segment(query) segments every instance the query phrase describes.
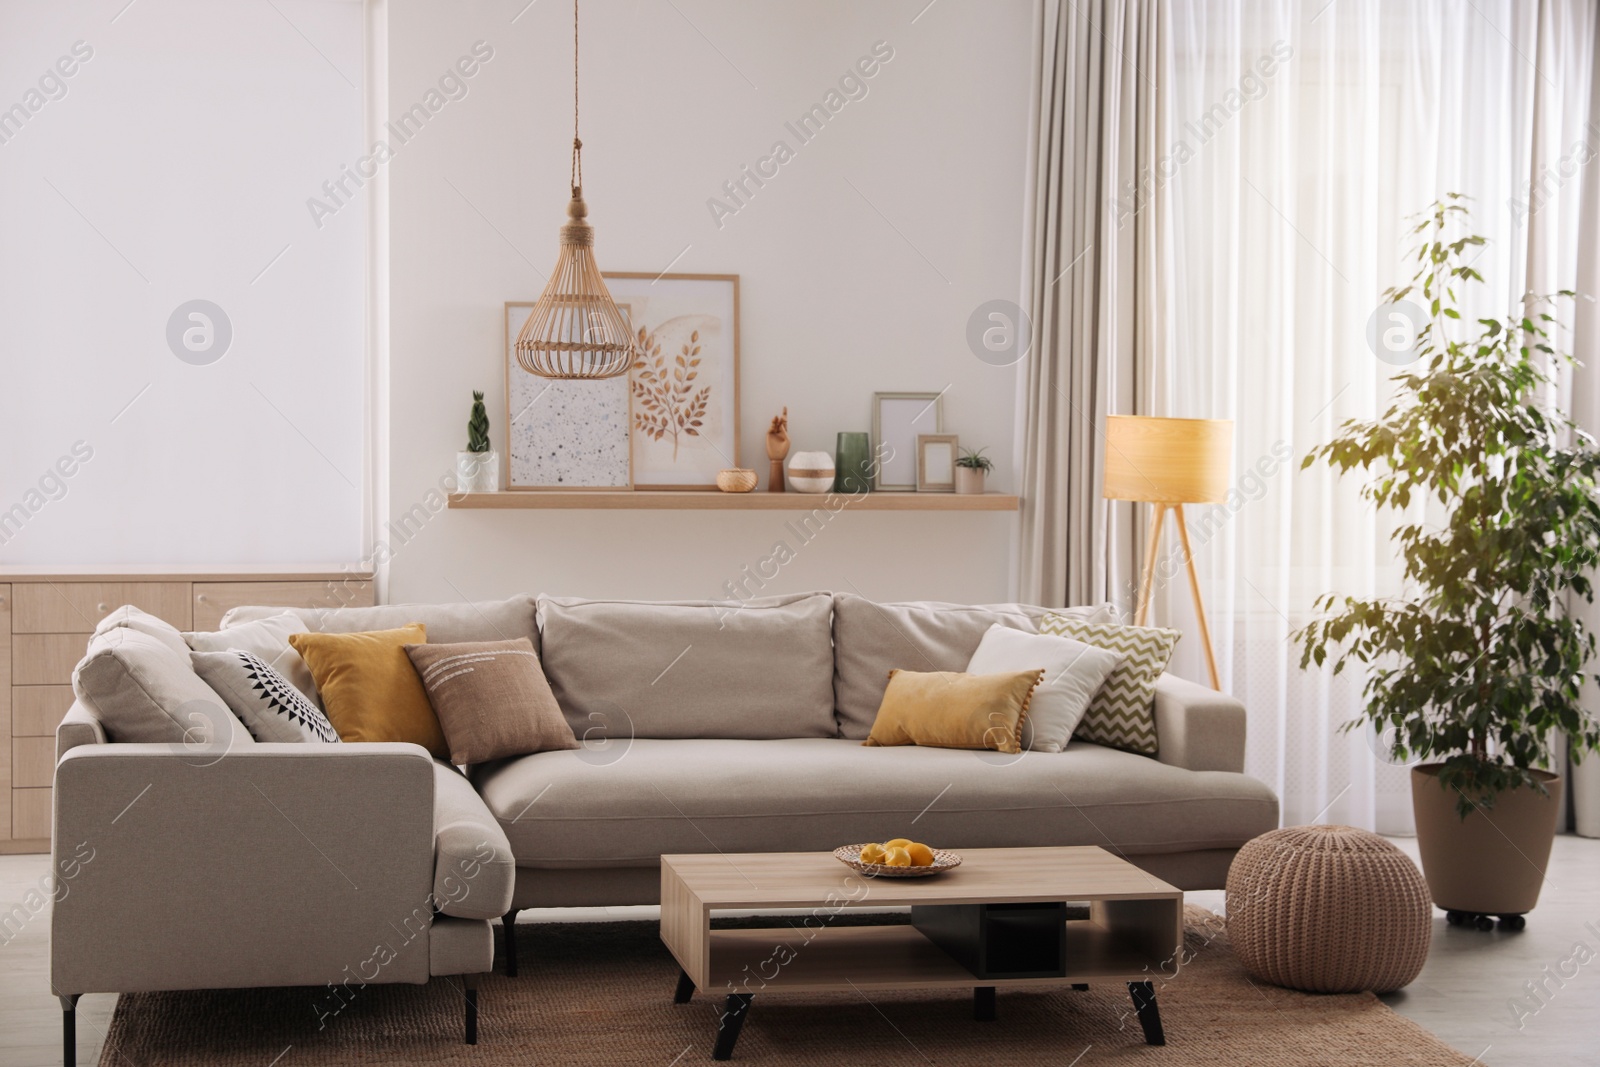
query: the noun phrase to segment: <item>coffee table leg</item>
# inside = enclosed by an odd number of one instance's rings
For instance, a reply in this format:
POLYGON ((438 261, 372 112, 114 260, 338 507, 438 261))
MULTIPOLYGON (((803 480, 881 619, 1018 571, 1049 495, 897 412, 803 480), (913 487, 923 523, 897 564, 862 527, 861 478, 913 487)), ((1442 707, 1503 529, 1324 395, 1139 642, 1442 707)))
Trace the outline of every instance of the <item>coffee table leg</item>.
POLYGON ((680 970, 680 974, 677 983, 674 999, 674 1004, 681 1004, 688 1003, 691 999, 695 988, 692 979, 685 971, 680 970))
POLYGON ((714 1060, 724 1061, 730 1059, 753 998, 753 994, 733 993, 728 996, 725 1009, 719 1021, 719 1028, 712 1055, 714 1060))
POLYGON ((996 987, 974 987, 974 1017, 976 1021, 994 1021, 996 1017, 996 987))
POLYGON ((1142 1026, 1147 1044, 1160 1046, 1166 1044, 1152 982, 1129 982, 1128 986, 1137 1014, 1142 1026))

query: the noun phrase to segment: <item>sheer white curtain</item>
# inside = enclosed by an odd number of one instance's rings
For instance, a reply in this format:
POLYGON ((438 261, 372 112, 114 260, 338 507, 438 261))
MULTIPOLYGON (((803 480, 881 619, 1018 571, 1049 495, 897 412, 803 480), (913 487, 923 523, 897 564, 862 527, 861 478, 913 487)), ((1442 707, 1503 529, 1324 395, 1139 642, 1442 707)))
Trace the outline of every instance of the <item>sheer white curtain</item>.
MULTIPOLYGON (((1398 571, 1384 526, 1322 468, 1299 472, 1299 459, 1347 418, 1373 418, 1386 404, 1393 367, 1377 358, 1366 338, 1382 290, 1407 279, 1405 219, 1448 191, 1473 196, 1473 228, 1492 242, 1475 265, 1487 278, 1469 306, 1484 316, 1509 310, 1524 291, 1575 286, 1581 186, 1600 139, 1586 129, 1594 40, 1594 0, 1174 0, 1171 11, 1173 146, 1151 180, 1166 185, 1175 235, 1174 324, 1163 415, 1236 419, 1236 495, 1223 505, 1193 509, 1189 515, 1224 683, 1251 711, 1248 770, 1279 790, 1286 824, 1330 820, 1398 833, 1411 830, 1407 773, 1379 758, 1368 735, 1338 731, 1359 710, 1359 675, 1302 672, 1290 637, 1323 591, 1368 595, 1398 588, 1398 571)), ((1194 632, 1188 588, 1170 545, 1156 597, 1157 620, 1194 632)), ((1185 639, 1175 670, 1204 680, 1199 647, 1185 639)))

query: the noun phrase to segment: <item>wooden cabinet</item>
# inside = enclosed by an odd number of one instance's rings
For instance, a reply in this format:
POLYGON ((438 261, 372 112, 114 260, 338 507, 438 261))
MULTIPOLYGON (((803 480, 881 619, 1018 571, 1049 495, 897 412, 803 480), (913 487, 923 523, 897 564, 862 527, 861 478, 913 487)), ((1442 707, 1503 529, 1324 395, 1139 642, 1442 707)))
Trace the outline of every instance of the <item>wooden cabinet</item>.
POLYGON ((375 602, 371 576, 330 569, 269 572, 133 568, 122 570, 51 571, 24 569, 0 573, 0 853, 49 851, 56 728, 73 701, 71 677, 98 622, 115 609, 129 603, 184 630, 215 630, 228 609, 247 604, 298 607, 368 606, 375 602))
POLYGON ((304 607, 333 608, 373 604, 372 582, 368 579, 351 575, 329 581, 246 581, 195 583, 193 587, 192 629, 206 631, 218 629, 223 616, 232 608, 244 605, 263 605, 300 608, 304 607))

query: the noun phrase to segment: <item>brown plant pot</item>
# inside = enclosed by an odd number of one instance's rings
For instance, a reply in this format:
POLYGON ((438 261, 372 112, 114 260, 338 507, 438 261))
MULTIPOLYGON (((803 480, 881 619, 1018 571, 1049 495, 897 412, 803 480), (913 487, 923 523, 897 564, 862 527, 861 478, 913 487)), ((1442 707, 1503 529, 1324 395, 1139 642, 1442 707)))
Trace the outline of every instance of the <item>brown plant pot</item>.
POLYGON ((986 472, 980 468, 963 467, 957 466, 955 470, 955 493, 963 495, 977 495, 985 492, 985 478, 986 472))
POLYGON ((1413 806, 1423 870, 1435 905, 1443 909, 1492 915, 1520 915, 1533 909, 1539 897, 1561 807, 1562 779, 1554 773, 1534 771, 1549 793, 1545 796, 1526 786, 1499 794, 1491 809, 1476 808, 1464 820, 1456 810, 1457 792, 1441 788, 1438 777, 1442 764, 1424 764, 1411 769, 1413 806))

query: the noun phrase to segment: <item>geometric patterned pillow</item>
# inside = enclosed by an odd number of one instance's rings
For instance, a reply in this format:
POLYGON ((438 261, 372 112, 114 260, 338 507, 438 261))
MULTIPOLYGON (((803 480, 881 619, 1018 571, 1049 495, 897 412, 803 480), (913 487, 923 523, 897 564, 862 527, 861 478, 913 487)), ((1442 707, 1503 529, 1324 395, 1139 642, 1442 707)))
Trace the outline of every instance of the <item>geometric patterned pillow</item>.
POLYGON ((1039 632, 1065 637, 1119 653, 1124 657, 1099 690, 1072 734, 1073 738, 1152 756, 1156 755, 1158 746, 1153 704, 1155 684, 1166 667, 1181 633, 1170 629, 1087 622, 1052 613, 1039 623, 1039 632))
POLYGON ((234 649, 220 652, 190 652, 191 661, 197 674, 215 691, 238 717, 257 742, 339 742, 339 735, 323 712, 284 677, 258 656, 245 650, 234 649))

